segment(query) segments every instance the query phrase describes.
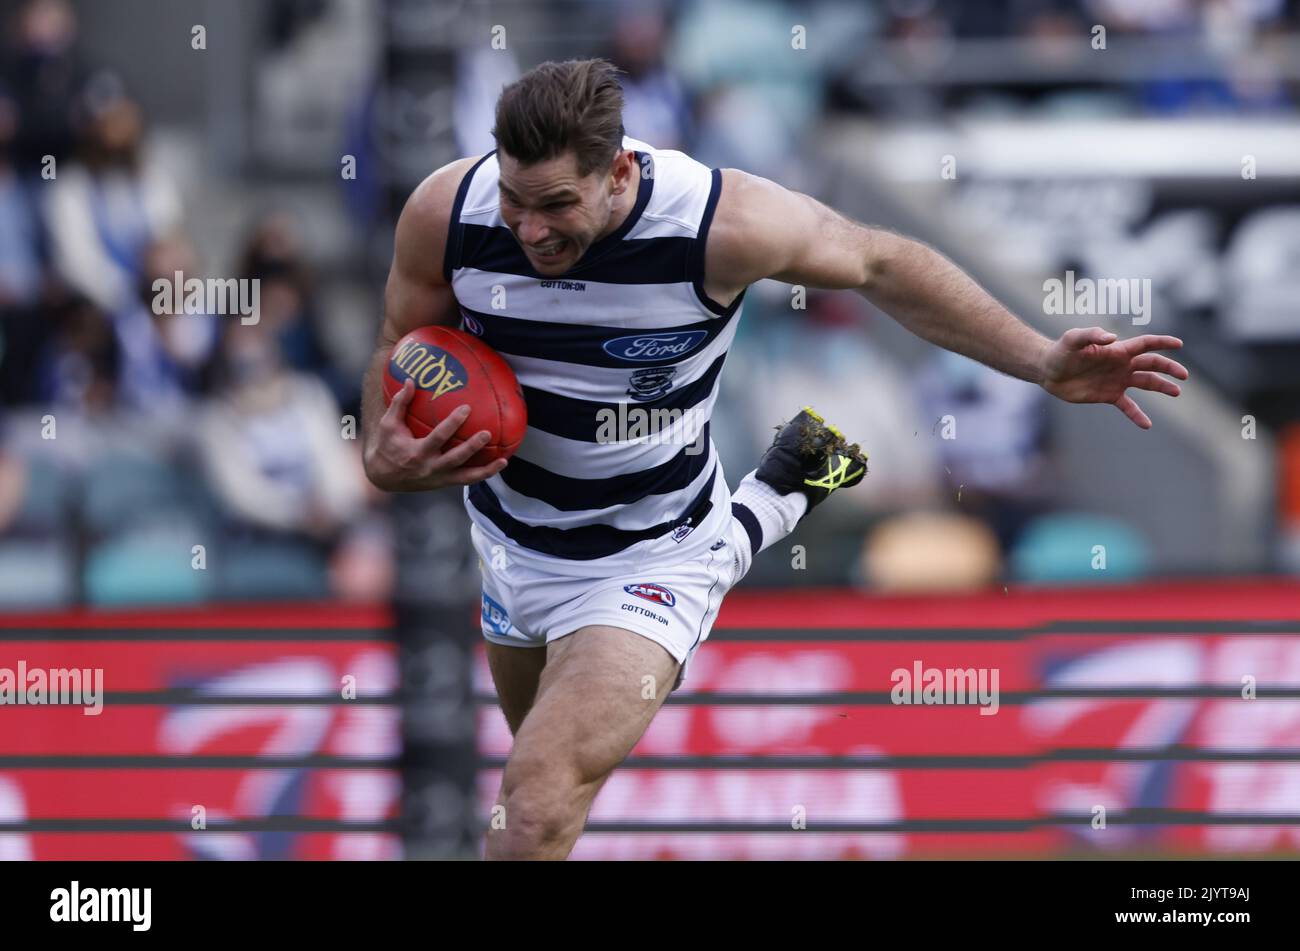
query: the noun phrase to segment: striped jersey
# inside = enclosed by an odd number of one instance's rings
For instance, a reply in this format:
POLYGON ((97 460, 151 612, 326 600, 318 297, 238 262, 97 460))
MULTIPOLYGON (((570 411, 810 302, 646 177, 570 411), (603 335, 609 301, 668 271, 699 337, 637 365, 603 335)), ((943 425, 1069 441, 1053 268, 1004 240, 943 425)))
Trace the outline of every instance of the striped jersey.
POLYGON ((593 244, 573 268, 558 278, 535 272, 500 213, 496 152, 485 155, 462 179, 451 214, 444 271, 460 307, 462 329, 483 339, 509 363, 519 380, 527 406, 528 427, 522 444, 503 472, 465 489, 466 507, 475 526, 491 544, 586 572, 632 564, 657 555, 688 557, 717 540, 724 518, 730 518, 729 492, 709 431, 709 416, 718 393, 721 370, 738 323, 743 293, 728 307, 708 299, 703 286, 705 242, 721 188, 721 174, 677 150, 660 150, 627 136, 622 147, 634 150, 640 171, 634 207, 616 230, 593 244))

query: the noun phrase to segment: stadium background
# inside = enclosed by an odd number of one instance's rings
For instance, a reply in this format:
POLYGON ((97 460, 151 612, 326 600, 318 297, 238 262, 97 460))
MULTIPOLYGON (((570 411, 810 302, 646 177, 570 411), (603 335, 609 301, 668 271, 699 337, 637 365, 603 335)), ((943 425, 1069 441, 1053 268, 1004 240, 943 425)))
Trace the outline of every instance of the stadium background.
POLYGON ((805 189, 848 214, 932 242, 1049 336, 1075 325, 1181 335, 1193 378, 1177 401, 1138 395, 1156 428, 1142 434, 1109 407, 1073 407, 911 338, 854 294, 807 294, 768 281, 751 291, 711 428, 732 484, 753 465, 777 422, 810 402, 864 444, 872 460, 866 488, 836 497, 757 563, 692 665, 692 678, 598 798, 576 857, 857 857, 1295 853, 1300 847, 1300 517, 1300 7, 1281 0, 937 2, 549 2, 5 0, 0 103, 0 667, 103 667, 109 699, 99 718, 70 707, 0 707, 0 858, 388 858, 474 855, 510 742, 476 640, 477 589, 455 494, 389 499, 367 487, 349 428, 378 316, 395 212, 418 179, 450 159, 491 149, 491 109, 499 86, 542 60, 606 54, 627 71, 628 134, 805 189), (173 274, 261 280, 261 321, 250 329, 219 315, 150 315, 148 282, 173 274), (890 671, 914 664, 999 670, 1001 711, 892 705, 890 671), (1043 282, 1065 276, 1151 280, 1150 319, 1048 315, 1043 282), (1241 700, 1242 676, 1257 678, 1259 700, 1241 700), (195 805, 205 807, 209 829, 191 831, 195 805), (1091 826, 1095 805, 1108 809, 1108 830, 1091 826))

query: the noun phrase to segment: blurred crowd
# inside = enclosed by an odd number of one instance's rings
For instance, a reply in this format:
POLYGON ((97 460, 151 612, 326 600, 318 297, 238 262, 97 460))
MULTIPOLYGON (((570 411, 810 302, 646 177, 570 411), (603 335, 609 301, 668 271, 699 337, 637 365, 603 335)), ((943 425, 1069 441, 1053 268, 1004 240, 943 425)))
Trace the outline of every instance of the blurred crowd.
MULTIPOLYGON (((1141 4, 1116 0, 882 0, 877 4, 847 0, 654 0, 614 4, 608 55, 630 72, 628 126, 642 129, 655 143, 687 143, 691 152, 712 165, 735 165, 796 181, 807 172, 797 164, 800 142, 827 108, 888 117, 935 117, 954 109, 1022 110, 1027 107, 1153 116, 1279 113, 1300 102, 1298 85, 1272 67, 1292 54, 1276 44, 1300 28, 1300 3, 1295 0, 1163 0, 1141 4), (1101 74, 1091 82, 1053 80, 1051 66, 1078 61, 1098 25, 1104 25, 1106 48, 1132 40, 1172 43, 1137 54, 1157 72, 1162 58, 1171 65, 1202 51, 1208 59, 1192 79, 1171 68, 1160 78, 1121 80, 1101 74), (927 84, 924 79, 951 64, 959 42, 972 47, 972 60, 960 64, 959 82, 927 84), (808 56, 772 56, 772 38, 788 36, 790 45, 810 51, 808 56), (1013 54, 1042 67, 1042 78, 1014 71, 1013 54)), ((589 0, 590 13, 606 13, 612 4, 589 0)))
POLYGON ((208 276, 187 233, 183 195, 149 156, 143 110, 114 74, 80 60, 73 9, 62 0, 31 0, 17 15, 0 78, 0 396, 7 414, 0 433, 0 600, 39 603, 85 598, 100 603, 148 598, 340 595, 368 600, 385 596, 390 572, 379 498, 363 477, 356 438, 359 382, 335 367, 321 341, 314 277, 294 218, 271 210, 249 223, 233 277, 260 281, 260 306, 255 324, 234 316, 175 311, 171 293, 158 294, 154 281, 208 276))
MULTIPOLYGON (((75 8, 68 0, 15 0, 0 60, 0 512, 0 605, 270 597, 384 598, 394 573, 384 498, 365 481, 359 461, 359 374, 331 351, 323 325, 321 281, 298 218, 280 209, 257 209, 244 223, 225 278, 260 280, 260 320, 246 327, 237 316, 178 312, 153 289, 156 279, 211 277, 184 193, 151 149, 149 116, 118 75, 84 56, 75 8)), ((752 292, 719 400, 714 434, 733 485, 754 464, 774 425, 810 401, 848 432, 869 434, 873 485, 816 527, 835 565, 853 565, 851 577, 805 576, 904 588, 930 576, 974 586, 1050 569, 1063 537, 1112 537, 1140 572, 1143 544, 1120 527, 1053 519, 1051 438, 1041 393, 956 356, 924 349, 904 368, 882 341, 885 321, 854 295, 811 294, 805 308, 792 308, 785 286, 752 292), (964 438, 947 440, 938 430, 958 406, 964 438), (936 565, 935 550, 952 553, 952 563, 936 565)), ((890 111, 916 101, 875 101, 851 80, 865 42, 1076 36, 1103 20, 1113 35, 1198 37, 1222 50, 1300 26, 1296 0, 1169 0, 1145 5, 1092 0, 890 0, 869 6, 848 0, 717 0, 611 3, 572 0, 564 5, 608 26, 599 49, 547 51, 548 56, 605 54, 625 70, 626 130, 657 147, 684 149, 711 166, 737 166, 816 192, 798 143, 828 107, 890 111), (801 22, 819 45, 816 57, 772 57, 762 52, 772 30, 786 33, 801 22)), ((1294 89, 1257 73, 1204 82, 1139 84, 1123 93, 1149 113, 1291 107, 1294 89)), ((467 155, 490 147, 492 91, 521 71, 517 53, 492 58, 466 50, 455 99, 456 136, 467 155)), ((266 49, 283 51, 342 0, 273 1, 265 4, 266 49)), ((361 236, 374 234, 378 192, 356 187, 340 201, 361 236)), ((339 131, 351 152, 364 151, 365 124, 339 131)), ((771 559, 761 582, 791 583, 788 567, 771 559)), ((378 314, 356 313, 368 339, 378 314)))

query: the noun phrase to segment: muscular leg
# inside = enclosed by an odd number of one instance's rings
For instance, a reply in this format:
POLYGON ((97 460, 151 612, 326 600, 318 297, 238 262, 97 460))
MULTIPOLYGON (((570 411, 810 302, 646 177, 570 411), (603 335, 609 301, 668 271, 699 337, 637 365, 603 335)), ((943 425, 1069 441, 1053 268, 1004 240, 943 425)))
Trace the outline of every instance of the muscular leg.
POLYGON ((486 647, 489 665, 502 710, 512 734, 516 736, 525 717, 534 702, 543 668, 547 662, 547 647, 523 647, 505 646, 487 640, 486 647))
POLYGON ((663 647, 644 637, 619 628, 594 624, 550 643, 537 697, 516 735, 497 802, 504 807, 504 827, 488 829, 486 855, 488 859, 565 859, 583 829, 593 798, 611 772, 629 754, 672 689, 679 664, 663 647))

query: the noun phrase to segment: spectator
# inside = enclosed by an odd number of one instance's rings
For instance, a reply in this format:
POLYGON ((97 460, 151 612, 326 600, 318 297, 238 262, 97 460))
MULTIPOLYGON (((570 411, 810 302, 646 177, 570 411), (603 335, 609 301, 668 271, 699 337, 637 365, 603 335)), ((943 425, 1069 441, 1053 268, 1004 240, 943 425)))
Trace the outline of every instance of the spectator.
POLYGON ((130 304, 143 274, 144 255, 150 244, 177 228, 181 211, 179 198, 169 178, 145 162, 143 151, 144 122, 140 107, 123 92, 117 79, 102 73, 86 94, 90 118, 81 147, 81 163, 59 172, 57 180, 51 184, 47 210, 55 267, 68 284, 110 314, 130 304))
POLYGON ((89 299, 74 297, 62 303, 52 311, 54 333, 41 357, 38 372, 41 401, 55 408, 81 415, 98 416, 111 412, 116 407, 118 375, 121 357, 111 321, 89 299))
POLYGON ((28 485, 28 475, 27 466, 22 457, 8 451, 5 445, 3 419, 0 419, 0 537, 4 536, 21 510, 28 485))
POLYGON ((936 460, 931 444, 921 436, 927 427, 913 399, 907 377, 873 338, 865 303, 852 295, 814 291, 807 294, 806 310, 792 310, 788 288, 764 282, 747 292, 749 333, 738 338, 724 378, 723 391, 731 400, 742 399, 755 438, 748 451, 731 456, 739 464, 770 444, 773 425, 792 416, 801 405, 810 405, 861 445, 869 458, 871 492, 846 494, 830 504, 864 513, 930 502, 936 490, 936 460))
POLYGON ((29 188, 11 162, 14 138, 18 125, 17 104, 0 89, 0 402, 11 405, 29 402, 35 398, 32 372, 36 355, 48 339, 48 321, 43 318, 38 306, 46 283, 46 274, 41 252, 42 239, 39 216, 29 188))
POLYGON ((155 279, 162 278, 172 283, 177 272, 189 277, 198 271, 194 250, 187 239, 179 234, 154 242, 145 252, 142 278, 135 297, 113 316, 114 328, 123 359, 119 394, 124 407, 149 416, 178 418, 201 391, 205 369, 216 345, 218 317, 204 314, 171 314, 172 294, 156 295, 153 287, 155 279))
POLYGON ((17 104, 0 89, 0 311, 33 306, 40 296, 44 276, 40 252, 41 239, 38 216, 30 195, 12 162, 15 135, 19 122, 17 104))
POLYGON ((799 23, 792 6, 781 0, 705 0, 685 6, 675 25, 669 58, 674 74, 686 82, 699 105, 699 134, 692 154, 710 166, 735 166, 800 187, 801 166, 791 159, 810 126, 819 117, 823 94, 820 58, 810 55, 772 55, 776 48, 790 49, 792 24, 799 23))
POLYGON ((6 78, 21 117, 15 144, 15 161, 25 177, 36 172, 46 155, 52 156, 60 163, 71 156, 75 142, 75 118, 79 96, 84 86, 85 75, 75 50, 77 23, 75 12, 66 0, 29 0, 15 15, 14 43, 6 78))
POLYGON ((676 79, 664 66, 667 25, 663 11, 654 5, 623 6, 614 24, 612 49, 608 58, 626 72, 622 82, 624 97, 623 121, 626 134, 662 149, 686 149, 689 136, 689 111, 685 93, 676 79))
POLYGON ((261 327, 231 324, 221 340, 216 367, 217 389, 214 402, 206 409, 199 423, 200 450, 216 493, 236 523, 250 530, 306 537, 327 548, 364 503, 363 481, 359 462, 341 435, 338 407, 325 386, 312 377, 285 368, 275 338, 261 327))
POLYGON ((261 219, 254 228, 242 253, 240 269, 242 277, 260 281, 260 328, 275 337, 287 368, 316 375, 324 379, 340 404, 349 405, 358 392, 357 382, 344 379, 330 358, 322 338, 312 271, 304 258, 299 230, 292 218, 284 213, 273 213, 261 219))
POLYGON ((992 528, 1004 552, 1009 551, 1025 524, 1045 507, 1043 484, 1047 459, 1047 397, 1042 389, 999 373, 962 356, 941 349, 923 369, 917 380, 918 399, 928 417, 941 454, 951 500, 963 513, 982 517, 992 528))
POLYGON ((495 104, 502 88, 520 77, 520 68, 511 49, 490 49, 485 46, 472 44, 458 52, 452 115, 458 155, 481 155, 495 148, 496 143, 491 131, 495 122, 495 104))

